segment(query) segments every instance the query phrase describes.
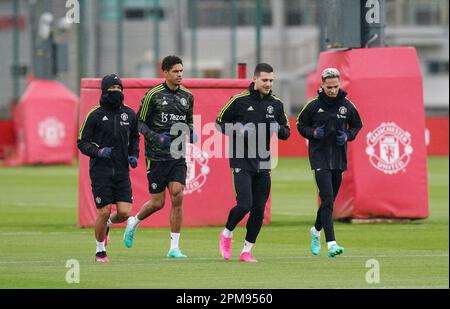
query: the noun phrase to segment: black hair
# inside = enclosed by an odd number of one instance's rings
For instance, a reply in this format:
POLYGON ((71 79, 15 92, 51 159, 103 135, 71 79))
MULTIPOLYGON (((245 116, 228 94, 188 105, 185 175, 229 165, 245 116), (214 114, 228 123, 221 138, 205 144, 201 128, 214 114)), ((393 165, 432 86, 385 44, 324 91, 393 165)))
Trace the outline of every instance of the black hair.
POLYGON ((174 65, 179 64, 183 65, 182 59, 177 56, 171 55, 166 57, 165 57, 162 62, 162 66, 161 67, 163 71, 170 71, 174 65))
POLYGON ((266 63, 260 63, 255 67, 254 76, 258 76, 263 72, 268 73, 272 73, 274 70, 272 66, 266 63))

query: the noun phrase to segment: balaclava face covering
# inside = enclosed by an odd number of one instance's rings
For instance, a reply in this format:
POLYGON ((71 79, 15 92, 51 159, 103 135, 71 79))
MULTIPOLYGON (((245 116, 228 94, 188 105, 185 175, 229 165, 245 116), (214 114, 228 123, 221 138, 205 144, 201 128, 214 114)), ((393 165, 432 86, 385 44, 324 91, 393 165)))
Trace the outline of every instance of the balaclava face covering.
POLYGON ((115 74, 111 74, 104 77, 102 81, 102 95, 100 101, 102 106, 108 109, 115 110, 119 108, 123 104, 124 96, 122 91, 107 91, 111 86, 118 85, 123 89, 122 83, 119 77, 115 74))

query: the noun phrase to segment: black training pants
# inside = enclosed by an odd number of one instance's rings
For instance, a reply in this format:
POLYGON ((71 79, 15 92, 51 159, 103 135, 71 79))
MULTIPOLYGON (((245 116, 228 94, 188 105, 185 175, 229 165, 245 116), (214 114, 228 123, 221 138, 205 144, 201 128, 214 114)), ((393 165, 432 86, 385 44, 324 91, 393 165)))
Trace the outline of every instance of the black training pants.
POLYGON ((320 231, 323 228, 325 232, 326 242, 335 241, 335 237, 333 223, 333 205, 339 190, 341 184, 343 171, 341 170, 314 170, 315 177, 319 192, 321 203, 319 208, 317 214, 315 225, 316 230, 320 231))
POLYGON ((233 231, 237 225, 245 216, 250 211, 250 215, 246 227, 247 231, 246 240, 251 243, 255 243, 263 222, 265 206, 269 196, 271 184, 270 171, 251 172, 240 169, 233 169, 234 183, 235 192, 236 192, 237 205, 230 211, 226 225, 227 230, 233 231))

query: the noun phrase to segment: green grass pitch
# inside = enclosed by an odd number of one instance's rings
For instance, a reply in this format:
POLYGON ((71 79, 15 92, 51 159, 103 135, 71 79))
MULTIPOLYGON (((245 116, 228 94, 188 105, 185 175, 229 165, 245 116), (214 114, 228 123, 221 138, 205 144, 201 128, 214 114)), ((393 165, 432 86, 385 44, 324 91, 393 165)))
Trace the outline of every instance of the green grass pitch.
POLYGON ((449 288, 449 190, 448 157, 429 159, 430 218, 407 224, 379 224, 353 225, 342 223, 334 224, 338 240, 346 249, 345 254, 334 259, 327 258, 325 250, 315 258, 309 252, 309 229, 314 220, 316 194, 312 176, 306 159, 280 159, 278 168, 273 172, 273 188, 272 224, 263 227, 253 252, 260 263, 252 264, 239 263, 236 258, 242 247, 244 228, 237 228, 233 245, 232 261, 222 261, 218 251, 218 235, 221 227, 183 228, 181 244, 189 259, 183 261, 169 260, 165 257, 169 243, 169 229, 139 229, 133 250, 122 245, 122 229, 113 229, 109 248, 110 264, 98 265, 94 263, 95 244, 92 229, 77 228, 77 167, 28 167, 12 168, 0 167, 0 288, 243 288, 449 288), (80 284, 66 283, 66 262, 71 258, 80 262, 80 284), (380 268, 380 284, 366 283, 366 261, 376 258, 380 268))

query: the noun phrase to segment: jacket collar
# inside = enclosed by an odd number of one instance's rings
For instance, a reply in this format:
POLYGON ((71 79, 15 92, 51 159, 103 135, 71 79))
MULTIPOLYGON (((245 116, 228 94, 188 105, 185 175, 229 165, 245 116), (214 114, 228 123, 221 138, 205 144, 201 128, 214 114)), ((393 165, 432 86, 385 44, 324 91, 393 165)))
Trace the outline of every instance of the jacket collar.
POLYGON ((329 105, 333 105, 337 102, 341 102, 342 100, 346 98, 347 94, 346 90, 340 89, 339 88, 339 92, 336 98, 332 98, 326 95, 324 90, 322 89, 324 88, 320 88, 318 91, 318 96, 320 100, 328 104, 329 105))
POLYGON ((163 84, 163 85, 166 90, 173 93, 179 92, 177 91, 181 88, 180 87, 179 85, 175 90, 173 90, 170 88, 169 87, 165 81, 163 84))
POLYGON ((257 90, 255 90, 255 84, 253 81, 249 86, 249 88, 248 89, 252 97, 257 98, 255 99, 261 100, 272 95, 272 91, 267 95, 266 95, 261 98, 260 92, 257 90))

